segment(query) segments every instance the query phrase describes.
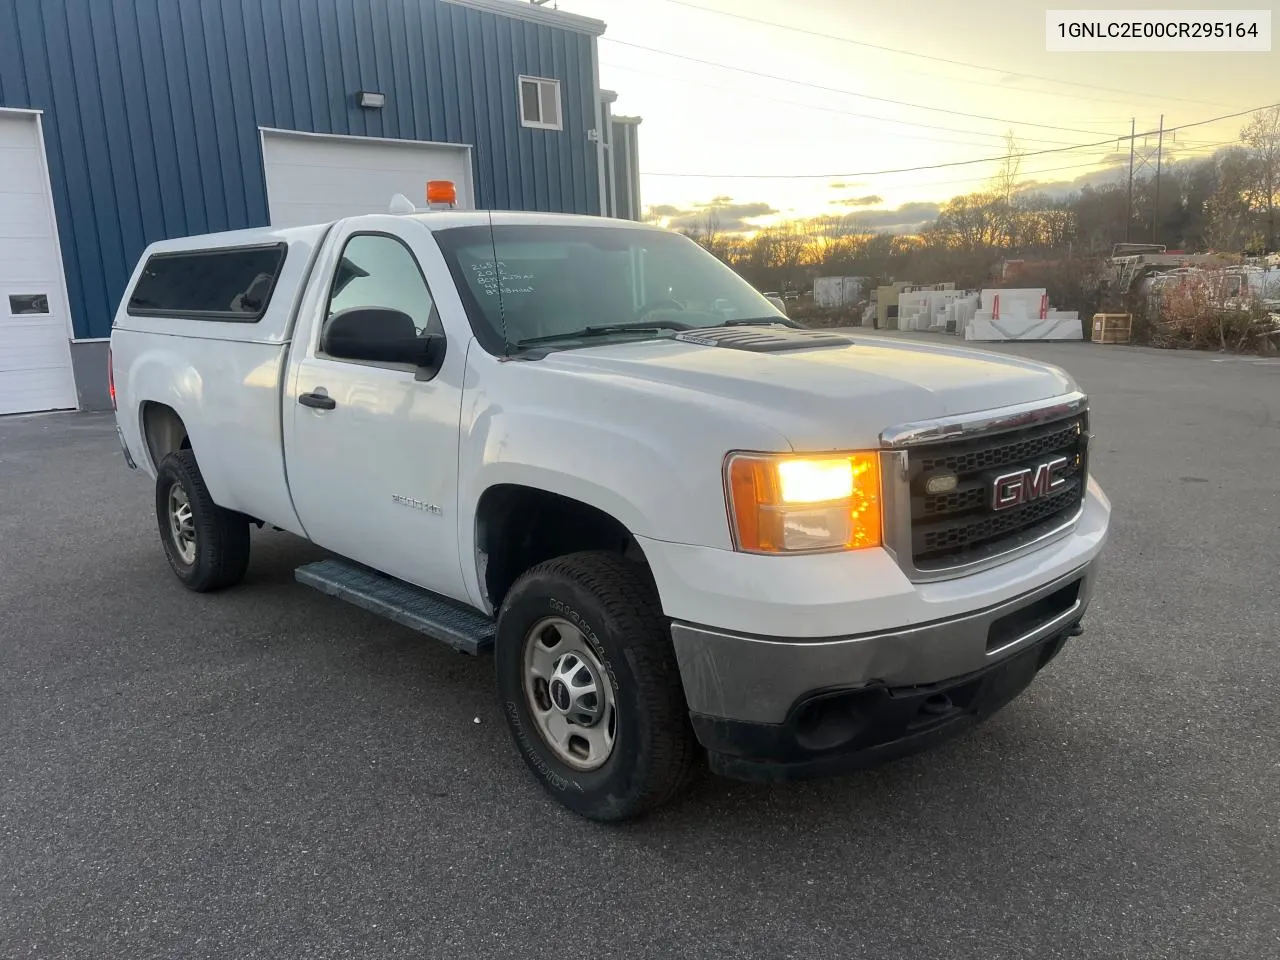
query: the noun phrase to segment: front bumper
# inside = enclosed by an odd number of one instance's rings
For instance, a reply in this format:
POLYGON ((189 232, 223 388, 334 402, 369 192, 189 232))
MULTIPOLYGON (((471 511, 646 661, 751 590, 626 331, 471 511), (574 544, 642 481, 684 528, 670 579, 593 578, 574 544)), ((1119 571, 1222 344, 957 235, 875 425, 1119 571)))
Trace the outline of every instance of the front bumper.
POLYGON ((862 766, 928 746, 993 713, 1016 696, 1079 628, 1094 589, 1096 561, 1091 562, 1010 600, 965 615, 910 628, 828 639, 784 639, 727 633, 676 621, 671 633, 694 728, 718 772, 753 779, 791 779, 862 766))
POLYGON ((847 773, 924 750, 977 725, 1016 698, 1060 651, 1069 637, 1081 631, 1076 623, 983 670, 938 684, 898 688, 876 685, 861 690, 820 694, 804 699, 783 724, 758 724, 694 715, 692 724, 700 741, 708 750, 711 769, 726 777, 761 782, 793 781, 847 773))

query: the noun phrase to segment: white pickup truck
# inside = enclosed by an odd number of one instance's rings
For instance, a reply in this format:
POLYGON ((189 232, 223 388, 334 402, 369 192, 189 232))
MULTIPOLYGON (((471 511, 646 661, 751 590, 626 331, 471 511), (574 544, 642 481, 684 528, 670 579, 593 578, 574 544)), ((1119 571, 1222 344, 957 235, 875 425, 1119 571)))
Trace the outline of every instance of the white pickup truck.
POLYGON ((492 648, 501 709, 534 776, 568 808, 600 821, 630 818, 675 796, 701 766, 738 779, 779 780, 834 774, 925 747, 988 716, 1020 693, 1081 627, 1111 506, 1089 473, 1087 400, 1062 370, 1034 362, 939 345, 803 329, 712 256, 681 235, 628 221, 522 213, 431 211, 357 217, 304 228, 261 229, 159 242, 144 251, 113 324, 111 387, 125 461, 155 479, 155 511, 168 564, 191 590, 231 587, 247 573, 251 527, 272 526, 312 541, 336 556, 298 569, 298 580, 476 654, 492 648))

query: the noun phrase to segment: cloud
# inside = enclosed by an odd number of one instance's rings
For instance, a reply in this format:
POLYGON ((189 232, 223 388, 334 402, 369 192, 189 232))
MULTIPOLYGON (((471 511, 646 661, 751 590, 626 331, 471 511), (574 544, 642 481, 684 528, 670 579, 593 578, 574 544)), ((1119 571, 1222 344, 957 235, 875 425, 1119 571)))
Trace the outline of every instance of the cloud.
POLYGON ((836 190, 849 189, 863 186, 866 184, 861 181, 851 181, 849 182, 833 182, 829 185, 830 189, 836 190))
MULTIPOLYGON (((1031 178, 1022 181, 1018 188, 1019 192, 1031 192, 1056 200, 1066 199, 1086 187, 1096 187, 1125 183, 1128 177, 1129 155, 1127 149, 1107 155, 1101 162, 1106 165, 1069 179, 1050 178, 1042 181, 1031 178)), ((1209 159, 1220 151, 1210 154, 1198 153, 1180 156, 1174 154, 1175 149, 1189 149, 1175 144, 1164 148, 1164 167, 1172 176, 1177 164, 1190 164, 1209 159)), ((1135 181, 1152 178, 1154 172, 1135 164, 1135 181)))
POLYGON ((1087 172, 1069 180, 1052 180, 1039 181, 1032 179, 1022 182, 1018 188, 1018 193, 1035 193, 1056 200, 1066 199, 1087 186, 1097 187, 1102 185, 1120 182, 1127 177, 1127 154, 1124 164, 1087 172))
POLYGON ((878 195, 867 195, 858 197, 849 197, 831 201, 832 204, 856 207, 871 206, 877 205, 883 202, 883 198, 878 195))
POLYGON ((671 207, 663 207, 659 215, 667 218, 669 227, 677 230, 703 227, 708 215, 714 216, 716 228, 721 231, 731 233, 742 233, 756 229, 759 225, 749 221, 777 214, 779 210, 765 202, 731 203, 727 197, 717 197, 711 201, 694 205, 693 209, 664 212, 671 207))
POLYGON ((938 217, 941 207, 937 202, 910 202, 893 209, 870 210, 855 214, 854 219, 860 228, 892 233, 911 233, 938 217))
POLYGON ((662 217, 672 217, 680 215, 684 212, 678 207, 668 204, 662 204, 650 207, 650 212, 655 215, 662 217))

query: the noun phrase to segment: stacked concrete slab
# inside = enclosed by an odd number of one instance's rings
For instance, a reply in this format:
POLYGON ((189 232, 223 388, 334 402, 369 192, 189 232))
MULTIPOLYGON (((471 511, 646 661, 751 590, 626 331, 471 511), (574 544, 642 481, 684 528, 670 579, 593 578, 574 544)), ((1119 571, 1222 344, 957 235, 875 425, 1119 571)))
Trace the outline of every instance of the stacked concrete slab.
POLYGON ((979 308, 963 329, 966 340, 981 341, 1030 340, 1083 340, 1078 311, 1063 311, 1050 308, 1046 288, 1006 288, 982 290, 979 308))
POLYGON ((937 332, 946 329, 946 311, 949 306, 965 297, 965 292, 952 289, 944 290, 922 290, 902 292, 899 296, 899 308, 898 313, 899 329, 937 332))
POLYGON ((899 293, 913 285, 908 282, 894 282, 894 283, 877 287, 875 291, 875 298, 877 309, 877 315, 874 323, 881 329, 896 329, 898 324, 896 316, 890 319, 889 314, 890 307, 897 308, 899 293))
POLYGON ((963 336, 967 326, 973 319, 980 305, 980 295, 975 292, 966 292, 964 295, 947 304, 940 316, 936 329, 940 332, 950 333, 963 336))
POLYGON ((927 315, 930 293, 923 291, 906 290, 898 295, 897 329, 907 331, 918 330, 922 329, 921 318, 927 315))

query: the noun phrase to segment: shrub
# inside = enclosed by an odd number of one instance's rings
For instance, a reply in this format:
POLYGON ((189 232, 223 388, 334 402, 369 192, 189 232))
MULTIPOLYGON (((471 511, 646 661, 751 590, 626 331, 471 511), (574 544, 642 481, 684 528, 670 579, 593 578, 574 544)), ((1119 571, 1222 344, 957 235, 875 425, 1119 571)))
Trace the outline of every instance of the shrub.
POLYGON ((1222 289, 1221 277, 1216 270, 1184 277, 1180 282, 1166 286, 1149 302, 1150 340, 1152 346, 1241 352, 1261 348, 1266 340, 1259 335, 1270 328, 1272 323, 1264 306, 1256 302, 1227 307, 1215 292, 1222 289))
POLYGON ((812 302, 799 303, 789 302, 787 311, 790 318, 808 327, 817 329, 861 325, 863 305, 840 308, 828 308, 816 306, 812 302))

